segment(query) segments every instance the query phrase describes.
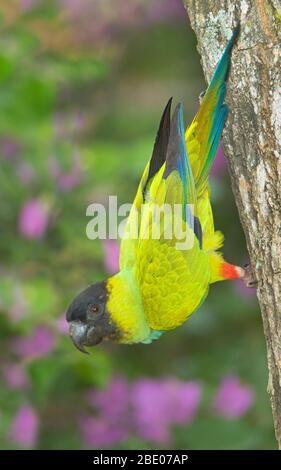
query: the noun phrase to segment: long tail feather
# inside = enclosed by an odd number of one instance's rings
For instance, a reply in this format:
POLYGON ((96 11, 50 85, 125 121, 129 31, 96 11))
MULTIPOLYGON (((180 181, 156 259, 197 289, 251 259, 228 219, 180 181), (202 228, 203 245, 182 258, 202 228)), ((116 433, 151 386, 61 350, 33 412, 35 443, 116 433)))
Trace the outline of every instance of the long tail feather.
POLYGON ((197 148, 198 157, 196 161, 196 167, 193 171, 198 195, 203 192, 206 188, 209 172, 217 151, 221 134, 227 117, 228 109, 224 102, 226 91, 226 83, 230 66, 230 58, 232 49, 239 32, 239 25, 234 31, 230 40, 224 51, 215 71, 212 79, 205 94, 198 112, 191 125, 186 132, 186 137, 187 147, 190 145, 194 147, 194 142, 197 148))

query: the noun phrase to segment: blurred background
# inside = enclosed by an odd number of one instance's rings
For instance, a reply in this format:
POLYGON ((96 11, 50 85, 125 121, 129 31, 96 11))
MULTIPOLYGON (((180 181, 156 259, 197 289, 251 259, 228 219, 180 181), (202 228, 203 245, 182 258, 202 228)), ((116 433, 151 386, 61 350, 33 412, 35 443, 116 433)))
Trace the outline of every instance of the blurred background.
MULTIPOLYGON (((109 194, 117 194, 120 203, 132 201, 144 166, 150 157, 161 113, 169 97, 184 103, 186 123, 190 121, 198 107, 198 96, 205 86, 194 36, 180 0, 9 0, 0 0, 0 316, 0 448, 73 449, 83 448, 150 449, 248 449, 275 448, 271 413, 266 392, 267 380, 266 354, 260 315, 254 291, 245 288, 239 282, 218 284, 212 287, 204 305, 184 326, 165 335, 149 346, 119 346, 103 344, 95 348, 90 356, 80 354, 70 342, 64 317, 65 309, 76 293, 90 283, 104 278, 118 269, 118 244, 114 241, 91 241, 86 238, 86 207, 93 202, 106 202, 109 194)), ((237 264, 248 262, 245 243, 230 187, 226 161, 220 148, 212 172, 212 195, 216 226, 224 232, 226 239, 224 252, 228 260, 237 264)))

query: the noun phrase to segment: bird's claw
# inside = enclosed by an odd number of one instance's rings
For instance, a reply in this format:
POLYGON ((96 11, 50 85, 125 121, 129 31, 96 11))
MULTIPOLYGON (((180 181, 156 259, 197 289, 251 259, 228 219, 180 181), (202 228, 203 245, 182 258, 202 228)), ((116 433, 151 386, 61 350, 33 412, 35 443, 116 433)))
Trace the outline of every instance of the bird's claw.
POLYGON ((247 287, 252 288, 256 287, 258 283, 258 282, 253 273, 252 268, 250 264, 245 264, 243 267, 244 274, 241 277, 241 278, 247 287))
POLYGON ((203 90, 199 95, 199 104, 201 105, 202 102, 206 92, 206 90, 203 90))

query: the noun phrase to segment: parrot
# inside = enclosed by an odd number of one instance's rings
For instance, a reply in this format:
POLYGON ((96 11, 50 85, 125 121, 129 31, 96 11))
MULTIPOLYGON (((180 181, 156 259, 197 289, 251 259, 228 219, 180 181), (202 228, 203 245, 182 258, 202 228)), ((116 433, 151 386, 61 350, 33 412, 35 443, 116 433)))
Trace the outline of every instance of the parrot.
POLYGON ((149 343, 160 338, 162 334, 183 324, 202 304, 206 298, 211 284, 224 280, 242 279, 250 288, 256 284, 250 265, 240 267, 225 261, 221 252, 224 239, 223 234, 215 229, 210 198, 209 173, 219 145, 222 132, 227 118, 228 108, 225 102, 226 88, 232 50, 239 32, 239 25, 234 31, 220 59, 207 89, 201 97, 199 109, 189 127, 184 131, 182 103, 177 104, 171 118, 172 97, 168 102, 162 115, 151 158, 143 172, 125 229, 126 235, 121 241, 118 273, 101 282, 94 283, 78 294, 69 307, 66 313, 70 337, 73 343, 81 352, 88 353, 87 348, 106 340, 124 344, 149 343), (184 249, 179 249, 175 237, 164 237, 165 231, 161 222, 158 239, 150 235, 155 222, 151 211, 147 210, 153 206, 160 207, 164 204, 179 205, 181 209, 169 222, 185 229, 194 242, 184 249), (134 225, 136 212, 140 217, 140 223, 137 228, 137 236, 129 236, 134 225))

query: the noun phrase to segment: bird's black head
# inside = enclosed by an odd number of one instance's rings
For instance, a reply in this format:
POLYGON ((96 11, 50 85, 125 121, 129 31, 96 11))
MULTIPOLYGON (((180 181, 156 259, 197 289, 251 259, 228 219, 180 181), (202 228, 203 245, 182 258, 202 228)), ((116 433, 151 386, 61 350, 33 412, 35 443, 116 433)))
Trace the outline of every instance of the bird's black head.
POLYGON ((106 282, 100 282, 90 286, 78 295, 71 304, 68 309, 66 315, 66 319, 70 326, 69 333, 74 345, 82 352, 86 353, 85 346, 93 346, 98 344, 104 339, 109 339, 116 340, 118 337, 117 329, 111 320, 106 308, 106 304, 108 297, 108 293, 106 287, 106 282))

